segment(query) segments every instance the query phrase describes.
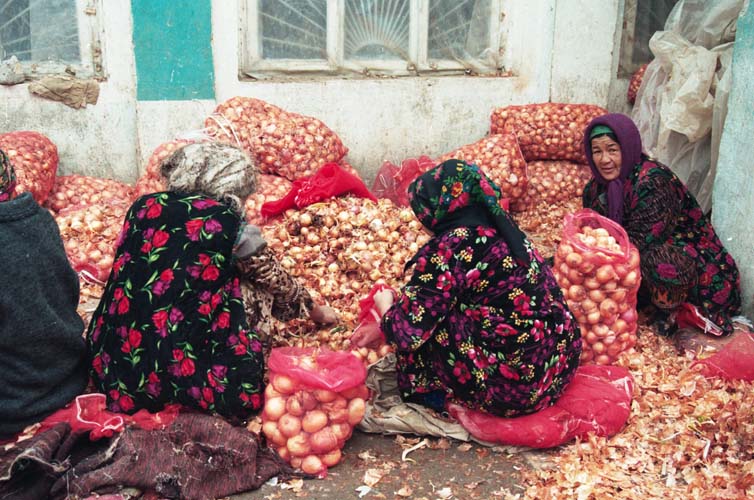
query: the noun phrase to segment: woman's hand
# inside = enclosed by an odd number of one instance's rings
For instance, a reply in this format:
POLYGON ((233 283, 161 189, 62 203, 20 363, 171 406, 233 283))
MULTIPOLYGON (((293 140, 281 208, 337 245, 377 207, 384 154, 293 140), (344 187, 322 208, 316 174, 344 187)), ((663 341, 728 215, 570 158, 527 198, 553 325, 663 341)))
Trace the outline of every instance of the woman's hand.
POLYGON ((388 289, 384 289, 376 293, 373 297, 374 305, 380 315, 383 316, 392 306, 394 302, 394 292, 388 289))
POLYGON ((328 306, 318 305, 314 305, 310 313, 310 319, 316 323, 325 325, 330 324, 336 323, 339 319, 339 317, 335 310, 328 306))
POLYGON ((354 331, 350 339, 351 345, 359 348, 364 347, 375 349, 385 343, 385 337, 380 328, 379 323, 375 322, 359 325, 354 331))

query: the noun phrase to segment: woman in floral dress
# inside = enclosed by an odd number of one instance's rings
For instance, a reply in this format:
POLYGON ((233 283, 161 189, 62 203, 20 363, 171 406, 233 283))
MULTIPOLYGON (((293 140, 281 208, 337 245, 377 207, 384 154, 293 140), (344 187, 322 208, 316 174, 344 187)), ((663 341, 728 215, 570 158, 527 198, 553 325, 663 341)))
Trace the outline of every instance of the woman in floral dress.
POLYGON ((107 395, 109 410, 130 413, 143 408, 156 412, 170 402, 242 420, 261 407, 264 371, 262 345, 254 326, 262 319, 248 312, 259 310, 256 303, 245 308, 244 299, 269 303, 268 311, 282 321, 310 313, 314 321, 329 322, 335 319, 330 309, 314 306, 308 292, 280 267, 256 227, 243 224, 242 200, 256 188, 256 169, 241 150, 227 145, 200 143, 179 148, 161 167, 168 182, 168 191, 142 196, 129 208, 116 249, 115 261, 100 303, 87 330, 93 380, 97 389, 107 395))
POLYGON ((419 403, 439 411, 449 402, 507 417, 535 412, 554 403, 572 378, 579 361, 581 346, 580 334, 550 269, 517 226, 500 206, 501 190, 477 167, 458 160, 449 160, 419 177, 409 188, 410 205, 420 221, 434 235, 406 266, 414 265, 413 274, 393 304, 393 295, 382 291, 375 296, 375 306, 383 312, 382 329, 388 341, 396 346, 398 384, 404 400, 419 403))
POLYGON ((659 308, 658 318, 661 333, 672 333, 676 328, 674 314, 681 305, 693 307, 698 314, 708 319, 708 327, 716 333, 730 334, 733 329, 731 317, 740 313, 741 304, 739 272, 732 256, 725 250, 708 217, 703 213, 694 197, 670 169, 643 154, 639 131, 631 118, 620 114, 608 114, 594 119, 584 131, 584 148, 594 178, 584 188, 583 205, 621 224, 640 253, 642 281, 640 303, 650 303, 659 308))

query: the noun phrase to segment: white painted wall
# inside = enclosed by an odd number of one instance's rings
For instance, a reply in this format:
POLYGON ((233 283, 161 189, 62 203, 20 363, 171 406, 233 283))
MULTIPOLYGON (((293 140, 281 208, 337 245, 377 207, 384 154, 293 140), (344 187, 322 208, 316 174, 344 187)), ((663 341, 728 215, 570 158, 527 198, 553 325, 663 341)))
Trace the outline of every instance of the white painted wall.
MULTIPOLYGON (((506 38, 504 60, 516 76, 503 78, 477 77, 420 77, 371 80, 363 79, 321 79, 305 81, 238 81, 238 0, 212 0, 213 45, 217 102, 239 95, 260 98, 294 112, 318 117, 339 134, 350 151, 347 159, 369 180, 385 159, 397 162, 408 156, 427 154, 434 157, 483 137, 488 132, 490 112, 497 106, 552 101, 595 103, 606 107, 610 99, 613 71, 617 54, 616 37, 622 0, 504 0, 506 38)), ((102 85, 98 104, 79 111, 29 95, 25 84, 0 89, 0 132, 32 128, 48 135, 60 147, 61 173, 77 172, 133 182, 141 172, 140 167, 156 146, 187 132, 199 130, 217 103, 207 101, 136 102, 135 67, 132 47, 130 6, 127 0, 102 1, 103 44, 106 81, 102 85)))

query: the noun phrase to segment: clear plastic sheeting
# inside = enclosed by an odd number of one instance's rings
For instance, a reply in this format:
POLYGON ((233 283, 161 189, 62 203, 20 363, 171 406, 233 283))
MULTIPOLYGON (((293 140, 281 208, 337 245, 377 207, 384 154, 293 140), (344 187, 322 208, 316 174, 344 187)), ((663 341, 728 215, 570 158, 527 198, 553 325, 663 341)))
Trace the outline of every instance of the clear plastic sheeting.
POLYGON ((716 2, 701 0, 681 0, 668 17, 664 31, 657 32, 649 42, 655 58, 647 67, 633 110, 633 118, 640 130, 645 152, 670 167, 689 188, 705 212, 711 209, 712 191, 720 142, 732 80, 730 70, 737 17, 748 0, 720 0, 716 2))

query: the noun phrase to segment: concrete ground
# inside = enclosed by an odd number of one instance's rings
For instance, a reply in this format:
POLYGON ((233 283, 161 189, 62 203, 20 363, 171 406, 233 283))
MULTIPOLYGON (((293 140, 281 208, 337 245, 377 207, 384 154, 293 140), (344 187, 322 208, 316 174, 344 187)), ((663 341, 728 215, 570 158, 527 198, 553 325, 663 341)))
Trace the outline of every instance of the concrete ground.
POLYGON ((257 491, 234 496, 231 500, 280 500, 304 498, 311 499, 411 499, 415 500, 484 499, 505 498, 505 493, 522 494, 524 489, 519 485, 519 470, 531 466, 530 460, 536 452, 511 453, 506 449, 485 447, 453 440, 426 438, 426 445, 421 444, 424 439, 413 436, 383 436, 356 431, 346 444, 342 462, 329 470, 326 479, 299 480, 284 484, 267 484, 257 491), (416 449, 405 454, 405 450, 417 445, 416 449))

